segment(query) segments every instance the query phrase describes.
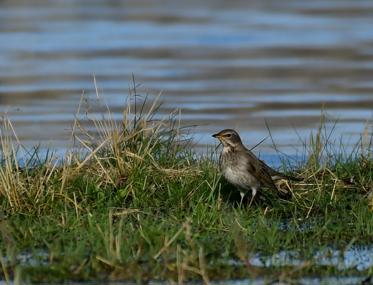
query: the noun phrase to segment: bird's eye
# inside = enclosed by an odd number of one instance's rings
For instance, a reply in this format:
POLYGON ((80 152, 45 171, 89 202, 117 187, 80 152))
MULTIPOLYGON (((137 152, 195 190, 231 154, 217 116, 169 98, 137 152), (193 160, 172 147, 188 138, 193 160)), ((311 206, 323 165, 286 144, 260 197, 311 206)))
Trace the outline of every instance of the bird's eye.
POLYGON ((227 136, 228 138, 232 136, 231 134, 226 134, 226 138, 227 136))

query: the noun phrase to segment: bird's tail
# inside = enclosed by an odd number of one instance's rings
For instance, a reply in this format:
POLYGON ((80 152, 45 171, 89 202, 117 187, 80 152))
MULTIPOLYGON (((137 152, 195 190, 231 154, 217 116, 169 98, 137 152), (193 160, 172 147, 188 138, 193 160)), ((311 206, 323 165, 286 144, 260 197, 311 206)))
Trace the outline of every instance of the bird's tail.
POLYGON ((272 180, 289 179, 287 180, 297 181, 301 181, 304 179, 300 177, 294 177, 296 176, 289 175, 279 172, 273 170, 273 173, 272 171, 271 176, 272 180))
POLYGON ((284 175, 284 178, 294 181, 301 181, 304 179, 301 177, 297 177, 289 175, 282 174, 284 175))

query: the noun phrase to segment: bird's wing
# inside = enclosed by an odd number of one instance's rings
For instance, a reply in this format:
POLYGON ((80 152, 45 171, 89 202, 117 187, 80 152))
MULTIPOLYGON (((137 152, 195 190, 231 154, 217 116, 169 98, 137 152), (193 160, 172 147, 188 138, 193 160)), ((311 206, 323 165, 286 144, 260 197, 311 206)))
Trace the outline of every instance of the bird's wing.
POLYGON ((260 160, 260 161, 266 168, 268 172, 272 178, 272 180, 287 179, 295 181, 301 181, 302 179, 303 178, 296 177, 289 175, 283 173, 275 170, 267 165, 266 165, 264 161, 260 160), (278 178, 273 178, 276 177, 278 178))
POLYGON ((267 165, 266 164, 263 160, 258 159, 262 165, 265 165, 265 167, 268 173, 272 176, 276 175, 283 176, 283 174, 275 170, 267 165))
POLYGON ((272 179, 270 173, 268 169, 269 168, 264 162, 260 160, 253 154, 249 151, 248 150, 248 154, 250 157, 247 164, 248 171, 254 175, 259 181, 261 184, 269 188, 271 188, 277 190, 277 188, 272 179))

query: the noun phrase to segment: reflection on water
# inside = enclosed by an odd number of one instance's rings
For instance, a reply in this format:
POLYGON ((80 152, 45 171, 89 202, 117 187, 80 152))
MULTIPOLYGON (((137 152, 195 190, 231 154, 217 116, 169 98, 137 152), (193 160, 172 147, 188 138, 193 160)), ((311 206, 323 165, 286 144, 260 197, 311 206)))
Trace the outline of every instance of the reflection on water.
MULTIPOLYGON (((353 246, 343 251, 334 249, 330 247, 326 247, 315 252, 312 258, 308 259, 302 258, 298 251, 281 251, 272 255, 268 256, 257 253, 249 259, 249 263, 255 267, 261 267, 274 268, 272 267, 294 268, 295 271, 300 268, 310 266, 327 266, 341 272, 352 269, 366 273, 373 265, 373 246, 353 246)), ((286 279, 282 282, 273 282, 264 276, 259 278, 236 280, 213 281, 210 283, 214 285, 223 284, 229 285, 250 284, 254 285, 267 284, 312 284, 316 285, 323 284, 345 284, 354 285, 371 284, 372 278, 368 279, 362 275, 339 277, 330 276, 320 277, 308 277, 291 280, 286 279)), ((44 251, 36 251, 32 253, 24 253, 17 256, 17 262, 22 266, 28 267, 47 266, 50 261, 49 254, 44 251)), ((247 266, 240 261, 234 260, 228 261, 222 259, 221 263, 237 267, 237 266, 247 266)), ((131 281, 123 282, 108 281, 104 284, 113 285, 122 285, 135 284, 131 281)), ((90 284, 102 284, 98 282, 93 281, 91 282, 69 282, 69 284, 79 285, 90 284)), ((148 284, 161 285, 171 284, 170 282, 160 281, 147 281, 148 284)), ((203 284, 202 282, 194 281, 190 284, 203 284)), ((3 262, 8 263, 10 260, 4 259, 3 262)), ((3 284, 0 279, 0 285, 3 284)))
POLYGON ((354 269, 361 271, 367 270, 373 266, 373 251, 372 247, 363 246, 365 247, 352 247, 345 250, 346 251, 335 250, 331 248, 327 248, 317 251, 311 261, 302 259, 297 251, 282 251, 271 256, 263 256, 259 254, 250 259, 250 263, 255 266, 263 267, 284 266, 300 266, 310 264, 322 266, 333 266, 339 270, 354 269))
MULTIPOLYGON (((31 145, 37 141, 50 142, 49 147, 65 148, 72 120, 82 91, 94 97, 93 74, 95 74, 101 91, 112 109, 119 114, 129 87, 132 74, 147 88, 142 90, 155 94, 163 92, 163 115, 176 108, 182 109, 182 120, 184 125, 199 125, 194 130, 197 143, 204 144, 215 143, 209 134, 226 127, 233 127, 242 132, 246 142, 253 145, 268 135, 265 125, 266 119, 279 146, 294 144, 295 129, 302 138, 319 123, 320 110, 324 108, 331 120, 340 119, 340 127, 335 131, 356 138, 373 116, 373 1, 264 1, 183 1, 153 1, 149 3, 141 1, 31 1, 9 0, 0 2, 0 111, 8 113, 13 120, 20 139, 31 145)), ((272 143, 267 140, 262 147, 272 143)))

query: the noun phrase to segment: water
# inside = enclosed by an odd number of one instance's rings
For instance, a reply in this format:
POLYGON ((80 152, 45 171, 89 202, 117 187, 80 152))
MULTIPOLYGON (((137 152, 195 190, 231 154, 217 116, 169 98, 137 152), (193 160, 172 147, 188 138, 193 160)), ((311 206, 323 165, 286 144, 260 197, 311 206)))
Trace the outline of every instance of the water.
MULTIPOLYGON (((271 255, 266 255, 258 253, 251 255, 248 260, 250 265, 257 267, 264 267, 268 268, 277 267, 300 267, 308 265, 319 266, 327 266, 332 267, 341 272, 351 269, 361 272, 363 272, 373 267, 373 245, 368 246, 352 246, 344 250, 340 250, 327 246, 314 252, 312 257, 308 258, 302 257, 298 251, 283 250, 271 255)), ((49 255, 47 251, 42 251, 32 253, 28 252, 20 254, 16 258, 18 263, 24 266, 48 266, 49 255)), ((240 261, 234 260, 226 261, 225 259, 219 262, 235 266, 247 266, 240 261)), ((5 262, 9 262, 7 259, 5 262)))
MULTIPOLYGON (((272 255, 264 255, 257 253, 249 259, 250 264, 257 268, 264 267, 268 268, 275 267, 294 268, 295 271, 303 266, 326 266, 335 268, 339 272, 343 273, 343 271, 352 269, 358 272, 367 272, 373 265, 373 246, 352 246, 342 251, 328 247, 315 251, 314 255, 309 259, 303 259, 297 251, 281 251, 272 255)), ((294 280, 286 279, 281 282, 273 282, 266 276, 251 279, 231 280, 219 281, 210 276, 214 280, 210 283, 216 285, 223 284, 231 285, 250 284, 254 285, 269 284, 301 284, 305 285, 340 284, 358 285, 365 284, 371 284, 366 275, 344 276, 307 277, 298 278, 294 280), (367 283, 363 283, 365 279, 367 283)), ((49 254, 43 250, 39 252, 25 253, 18 255, 16 259, 21 266, 48 266, 49 254)), ((104 284, 117 285, 126 285, 135 284, 135 282, 127 281, 124 282, 108 281, 104 284)), ((161 285, 172 284, 170 282, 151 280, 147 283, 155 285, 161 285)), ((101 283, 94 281, 90 282, 69 282, 69 284, 79 285, 90 284, 94 285, 101 283)), ((234 266, 246 266, 241 261, 231 260, 228 264, 234 266)), ((201 282, 193 281, 186 284, 204 284, 201 282)), ((5 284, 0 279, 0 285, 5 284)), ((224 259, 221 263, 227 263, 224 259)), ((5 263, 10 262, 5 259, 5 263)), ((52 285, 54 283, 44 283, 52 285)))
MULTIPOLYGON (((325 109, 329 121, 340 120, 334 136, 343 135, 348 143, 354 143, 365 128, 372 132, 373 101, 373 2, 369 1, 238 1, 154 1, 150 2, 140 1, 30 1, 13 0, 0 2, 0 111, 11 117, 20 140, 28 146, 41 142, 42 146, 61 150, 66 148, 75 112, 82 92, 94 97, 93 75, 96 76, 100 91, 114 112, 119 115, 134 73, 137 82, 142 84, 141 91, 153 94, 163 93, 161 116, 175 109, 181 109, 182 125, 197 125, 193 131, 197 145, 214 144, 210 134, 227 127, 239 130, 248 145, 254 145, 269 134, 264 123, 267 121, 277 145, 287 153, 294 154, 302 146, 297 137, 305 138, 318 126, 321 109, 325 109)), ((270 152, 271 141, 267 140, 259 147, 262 152, 270 152)))
POLYGON ((373 267, 373 248, 370 246, 354 246, 343 251, 338 250, 328 247, 322 249, 315 252, 313 258, 309 260, 302 259, 297 251, 281 251, 270 256, 264 256, 260 254, 257 254, 250 259, 250 264, 254 266, 263 267, 294 266, 300 266, 308 264, 312 264, 322 266, 329 266, 334 267, 338 270, 341 271, 349 269, 354 269, 358 271, 363 271, 373 267))

